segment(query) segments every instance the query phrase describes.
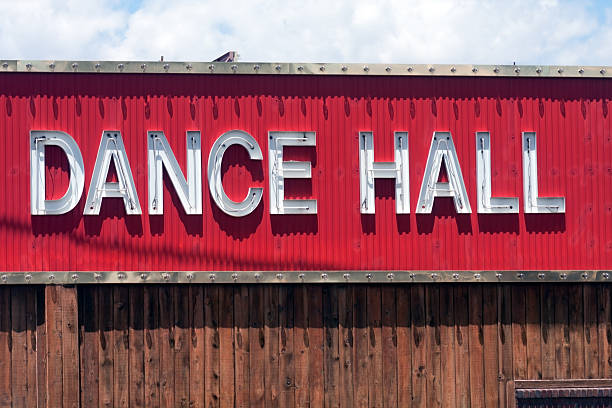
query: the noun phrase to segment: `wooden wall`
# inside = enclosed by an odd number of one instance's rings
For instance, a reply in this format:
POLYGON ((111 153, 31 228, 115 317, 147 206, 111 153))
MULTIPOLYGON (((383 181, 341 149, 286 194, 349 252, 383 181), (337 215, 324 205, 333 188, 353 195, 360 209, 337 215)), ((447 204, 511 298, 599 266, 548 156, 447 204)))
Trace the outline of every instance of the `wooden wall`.
POLYGON ((0 406, 138 406, 285 406, 504 407, 507 380, 519 379, 612 378, 611 285, 569 284, 557 285, 477 284, 383 285, 235 285, 31 286, 0 286, 0 406))

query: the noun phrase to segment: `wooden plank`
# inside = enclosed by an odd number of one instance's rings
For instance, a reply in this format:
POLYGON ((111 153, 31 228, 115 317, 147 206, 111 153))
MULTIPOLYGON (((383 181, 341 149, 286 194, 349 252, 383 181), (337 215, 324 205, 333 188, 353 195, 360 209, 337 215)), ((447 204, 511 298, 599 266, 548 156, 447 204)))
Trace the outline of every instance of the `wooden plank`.
POLYGON ((219 407, 220 399, 220 345, 219 322, 219 288, 215 285, 208 285, 204 287, 204 314, 205 324, 204 353, 205 361, 204 368, 205 400, 205 406, 210 408, 219 407))
POLYGON ((26 290, 26 328, 27 332, 26 341, 26 355, 27 365, 26 369, 27 385, 26 406, 31 407, 35 407, 37 404, 37 363, 36 359, 37 355, 36 334, 37 298, 36 294, 37 288, 28 286, 26 290))
POLYGON ((219 342, 220 376, 219 380, 220 388, 220 407, 229 407, 234 406, 235 402, 234 356, 235 351, 234 338, 234 286, 230 285, 223 285, 219 287, 219 342))
POLYGON ((441 354, 440 331, 439 285, 428 285, 425 287, 426 307, 426 331, 425 333, 427 341, 426 357, 427 365, 427 407, 440 407, 442 400, 441 377, 441 354))
POLYGON ((190 307, 189 286, 185 285, 177 285, 172 288, 174 309, 174 400, 175 405, 181 407, 186 407, 190 405, 190 396, 189 392, 190 380, 190 331, 191 323, 189 319, 190 315, 189 311, 190 307))
POLYGON ((329 285, 325 285, 322 290, 323 300, 323 315, 324 333, 325 337, 324 342, 324 363, 323 367, 324 377, 324 403, 326 407, 335 407, 339 406, 339 392, 338 388, 339 370, 338 331, 338 305, 337 290, 335 286, 329 285))
MULTIPOLYGON (((397 406, 398 399, 397 376, 397 364, 398 360, 397 349, 397 325, 396 302, 396 293, 394 285, 386 285, 381 288, 382 306, 382 340, 383 376, 382 374, 383 385, 382 389, 383 395, 383 405, 386 407, 392 407, 397 406)), ((347 401, 352 401, 352 399, 347 398, 347 401)))
MULTIPOLYGON (((309 406, 310 402, 309 387, 309 362, 310 358, 309 317, 309 299, 306 285, 296 285, 294 292, 295 299, 294 304, 294 343, 295 365, 295 407, 304 407, 309 406)), ((275 378, 271 376, 271 383, 275 385, 275 378)), ((274 386, 272 386, 270 392, 274 393, 274 386)), ((272 299, 273 294, 269 295, 272 299)))
MULTIPOLYGON (((47 332, 46 309, 46 290, 44 286, 38 286, 36 289, 36 388, 37 406, 42 407, 46 407, 48 402, 47 397, 47 332)), ((0 337, 0 349, 2 346, 2 338, 0 337)), ((0 336, 3 335, 0 329, 0 336)), ((97 315, 93 318, 97 319, 97 315)), ((0 357, 2 353, 0 350, 0 357)), ((2 318, 0 318, 1 323, 2 318)))
POLYGON ((541 293, 539 285, 530 285, 526 287, 525 294, 526 328, 527 345, 526 349, 527 353, 527 379, 542 379, 542 330, 540 297, 541 293))
POLYGON ((188 297, 189 301, 189 311, 190 335, 188 342, 190 346, 189 351, 189 387, 190 407, 199 408, 205 406, 205 372, 209 369, 205 364, 206 357, 205 352, 205 333, 204 288, 200 285, 191 285, 189 289, 188 297))
POLYGON ((598 308, 597 312, 598 326, 598 341, 599 363, 599 377, 604 378, 612 378, 612 307, 611 290, 609 285, 599 285, 597 288, 597 300, 598 308))
POLYGON ((570 378, 570 371, 569 320, 569 304, 568 289, 567 285, 562 284, 560 285, 554 285, 555 296, 554 311, 554 323, 553 332, 555 355, 555 378, 570 378))
POLYGON ((64 407, 78 407, 80 402, 79 371, 79 351, 78 328, 78 305, 77 290, 75 286, 65 286, 60 288, 62 307, 62 356, 63 388, 62 390, 64 407))
POLYGON ((145 385, 144 350, 144 337, 145 333, 144 326, 144 322, 145 316, 143 307, 144 303, 144 288, 140 285, 131 285, 129 288, 129 407, 141 407, 145 406, 145 385))
POLYGON ((85 285, 79 287, 80 319, 81 342, 80 355, 81 387, 81 405, 84 407, 98 407, 99 403, 98 380, 99 332, 98 305, 98 287, 85 285))
POLYGON ((469 293, 467 285, 458 285, 453 288, 454 295, 455 327, 455 367, 456 374, 455 378, 456 404, 457 407, 470 407, 470 396, 469 392, 470 378, 469 339, 469 293))
POLYGON ((368 285, 367 290, 367 318, 368 338, 369 342, 368 347, 368 383, 369 405, 379 407, 383 405, 383 399, 382 390, 383 382, 382 377, 383 373, 382 346, 381 308, 382 304, 381 295, 381 289, 379 285, 368 285))
MULTIPOLYGON (((109 407, 114 406, 113 393, 113 315, 113 292, 111 286, 104 285, 95 287, 98 291, 98 298, 99 312, 98 319, 99 335, 98 339, 99 381, 99 401, 100 407, 109 407)), ((51 333, 49 333, 49 343, 50 341, 51 333)))
POLYGON ((11 352, 10 348, 11 336, 11 317, 10 313, 11 307, 11 289, 8 287, 1 287, 0 290, 0 406, 12 406, 11 373, 11 352))
POLYGON ((11 371, 11 398, 13 406, 26 406, 27 384, 26 368, 27 366, 27 340, 26 317, 26 294, 25 287, 21 286, 15 286, 10 288, 10 309, 6 309, 10 312, 11 328, 11 354, 9 359, 11 371))
POLYGON ((338 288, 338 305, 339 327, 339 343, 338 347, 339 351, 340 370, 339 375, 339 389, 341 406, 352 406, 353 398, 353 325, 353 288, 346 285, 340 285, 338 288))
POLYGON ((470 285, 469 290, 469 349, 470 371, 470 406, 473 408, 485 407, 484 382, 484 342, 483 319, 483 298, 482 285, 470 285))
POLYGON ((554 318, 555 292, 550 284, 540 285, 541 293, 541 329, 542 351, 542 379, 555 379, 555 369, 556 371, 554 324, 554 318))
POLYGON ((248 317, 249 361, 249 405, 255 407, 264 407, 264 395, 265 355, 264 315, 264 299, 263 286, 259 285, 252 285, 248 287, 248 317))
MULTIPOLYGON (((569 358, 570 378, 585 378, 585 341, 584 312, 583 285, 571 285, 566 289, 568 290, 569 326, 569 358)), ((596 326, 594 330, 596 333, 596 326)))
POLYGON ((456 403, 456 389, 455 348, 454 350, 455 340, 455 320, 453 285, 442 285, 440 288, 439 300, 440 316, 440 362, 442 399, 441 404, 443 408, 454 408, 456 403))
POLYGON ((129 331, 128 327, 129 319, 129 291, 127 286, 123 285, 115 285, 112 287, 113 293, 113 326, 112 347, 113 369, 113 398, 115 407, 129 407, 129 331))
POLYGON ((406 285, 399 285, 396 290, 396 305, 397 327, 397 346, 398 364, 397 366, 398 406, 403 407, 410 407, 412 403, 412 373, 411 342, 412 334, 411 317, 410 288, 406 285))
POLYGON ((411 297, 412 337, 412 342, 411 346, 412 354, 412 365, 413 369, 412 380, 412 390, 413 394, 412 405, 415 408, 425 407, 427 403, 427 388, 426 379, 428 369, 426 359, 427 352, 426 337, 425 295, 425 287, 421 284, 411 286, 411 297))
POLYGON ((528 363, 527 358, 527 343, 528 339, 527 332, 527 324, 526 319, 527 315, 526 306, 526 287, 523 285, 512 285, 512 303, 511 307, 512 319, 512 333, 513 361, 513 379, 526 379, 528 363))
POLYGON ((508 397, 507 392, 507 383, 513 380, 513 354, 512 315, 513 297, 512 286, 507 284, 497 286, 498 294, 498 330, 499 370, 498 379, 500 379, 499 386, 499 408, 504 408, 508 397))
POLYGON ((160 330, 159 311, 159 291, 157 286, 153 285, 148 285, 144 287, 144 301, 143 305, 144 319, 144 396, 145 406, 160 406, 160 353, 159 334, 160 330))
POLYGON ((279 406, 284 407, 290 407, 294 406, 295 398, 295 384, 294 345, 294 286, 283 285, 279 289, 279 298, 278 302, 279 316, 279 379, 280 383, 279 406))
POLYGON ((599 357, 598 352, 600 341, 599 342, 598 319, 598 286, 586 283, 583 287, 583 315, 581 321, 584 330, 584 366, 585 370, 583 378, 591 379, 592 378, 599 378, 599 357))
POLYGON ((307 287, 309 302, 309 337, 310 347, 309 352, 310 356, 309 365, 309 384, 310 406, 315 407, 322 407, 324 403, 323 370, 323 363, 324 359, 323 354, 324 343, 323 322, 323 300, 322 287, 319 285, 308 285, 307 287))
POLYGON ((570 388, 612 388, 612 379, 556 379, 554 380, 528 380, 516 381, 514 385, 516 389, 539 389, 570 388))
MULTIPOLYGON (((264 352, 265 356, 265 381, 264 398, 265 406, 270 407, 274 407, 279 406, 280 382, 279 351, 279 286, 275 285, 269 285, 264 288, 264 326, 265 348, 264 352)), ((303 387, 301 381, 296 387, 303 387)), ((300 406, 304 406, 303 402, 300 406)))
POLYGON ((63 385, 62 346, 61 342, 62 330, 62 307, 60 287, 53 285, 49 285, 45 287, 45 311, 46 313, 45 320, 47 324, 47 373, 46 377, 47 381, 47 404, 51 407, 58 407, 63 405, 63 385))
POLYGON ((234 294, 234 358, 235 400, 235 406, 247 406, 249 403, 249 333, 248 327, 249 321, 249 310, 248 285, 239 285, 235 287, 234 294))
POLYGON ((485 407, 490 408, 497 407, 499 402, 499 383, 498 383, 499 369, 498 332, 497 287, 491 284, 485 284, 483 287, 483 336, 484 342, 483 346, 484 366, 484 386, 485 407))
POLYGON ((175 343, 174 322, 174 306, 172 285, 163 285, 159 287, 159 325, 160 329, 159 334, 160 370, 159 369, 160 387, 160 406, 175 406, 174 393, 174 347, 175 343))
POLYGON ((354 290, 353 321, 354 331, 354 358, 353 371, 354 393, 354 405, 360 407, 368 407, 368 346, 369 342, 368 323, 368 315, 367 306, 368 302, 367 295, 367 287, 363 285, 355 285, 354 290))

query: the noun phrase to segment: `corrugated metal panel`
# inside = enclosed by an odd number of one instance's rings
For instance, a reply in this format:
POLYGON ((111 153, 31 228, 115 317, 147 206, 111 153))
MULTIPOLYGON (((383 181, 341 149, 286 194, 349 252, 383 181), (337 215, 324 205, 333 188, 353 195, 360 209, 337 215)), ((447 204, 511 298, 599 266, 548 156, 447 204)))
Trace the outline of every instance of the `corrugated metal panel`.
MULTIPOLYGON (((609 112, 610 83, 602 79, 393 77, 257 76, 156 75, 0 73, 1 190, 5 197, 0 207, 0 270, 382 270, 466 270, 611 269, 612 263, 612 143, 609 112), (31 129, 62 130, 75 137, 84 156, 88 189, 102 130, 121 130, 144 212, 143 216, 125 216, 120 200, 105 199, 100 216, 82 216, 84 197, 75 211, 63 216, 31 216, 29 209, 29 133, 31 129), (240 128, 255 137, 264 152, 264 162, 250 162, 240 148, 231 149, 224 162, 224 184, 231 198, 242 198, 249 185, 265 187, 263 202, 252 215, 236 220, 216 208, 204 184, 204 216, 185 216, 173 188, 165 188, 165 216, 146 215, 146 131, 163 129, 182 167, 185 156, 184 134, 188 130, 202 130, 204 170, 211 145, 222 132, 240 128), (317 148, 287 149, 286 158, 313 160, 313 181, 288 181, 288 196, 317 198, 319 211, 316 216, 269 215, 267 149, 268 130, 309 130, 317 132, 317 148), (377 180, 376 215, 359 215, 358 131, 374 131, 376 161, 393 160, 393 131, 409 131, 411 215, 395 215, 393 182, 377 180), (432 135, 433 131, 452 131, 474 214, 456 216, 450 199, 437 199, 432 216, 413 214, 432 135), (521 197, 520 215, 476 215, 475 131, 491 131, 493 195, 521 197), (521 135, 523 131, 537 131, 540 196, 566 196, 566 215, 523 214, 521 135)), ((68 181, 66 165, 58 151, 49 160, 47 183, 50 198, 61 196, 68 181)))

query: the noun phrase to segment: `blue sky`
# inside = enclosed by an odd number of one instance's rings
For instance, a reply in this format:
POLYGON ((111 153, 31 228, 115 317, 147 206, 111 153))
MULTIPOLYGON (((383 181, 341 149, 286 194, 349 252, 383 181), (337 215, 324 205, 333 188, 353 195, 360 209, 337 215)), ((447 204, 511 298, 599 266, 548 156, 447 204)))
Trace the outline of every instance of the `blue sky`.
POLYGON ((157 60, 162 55, 168 60, 208 61, 230 50, 239 51, 241 61, 265 61, 419 63, 516 64, 612 65, 612 1, 521 0, 509 1, 427 0, 340 0, 282 1, 268 0, 204 1, 182 0, 88 0, 23 0, 19 2, 0 0, 3 12, 0 16, 0 59, 32 59, 157 60))

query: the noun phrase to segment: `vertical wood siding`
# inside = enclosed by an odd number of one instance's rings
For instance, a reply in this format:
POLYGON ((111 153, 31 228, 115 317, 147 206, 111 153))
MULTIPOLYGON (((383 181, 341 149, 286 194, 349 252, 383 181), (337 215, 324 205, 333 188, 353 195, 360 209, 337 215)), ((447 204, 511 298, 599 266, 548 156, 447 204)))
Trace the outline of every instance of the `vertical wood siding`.
POLYGON ((237 285, 29 286, 0 287, 0 406, 98 407, 113 406, 137 407, 144 406, 229 407, 234 406, 285 407, 354 406, 417 407, 505 407, 507 382, 514 379, 612 378, 611 285, 518 285, 502 284, 448 285, 339 285, 323 285, 237 285))

